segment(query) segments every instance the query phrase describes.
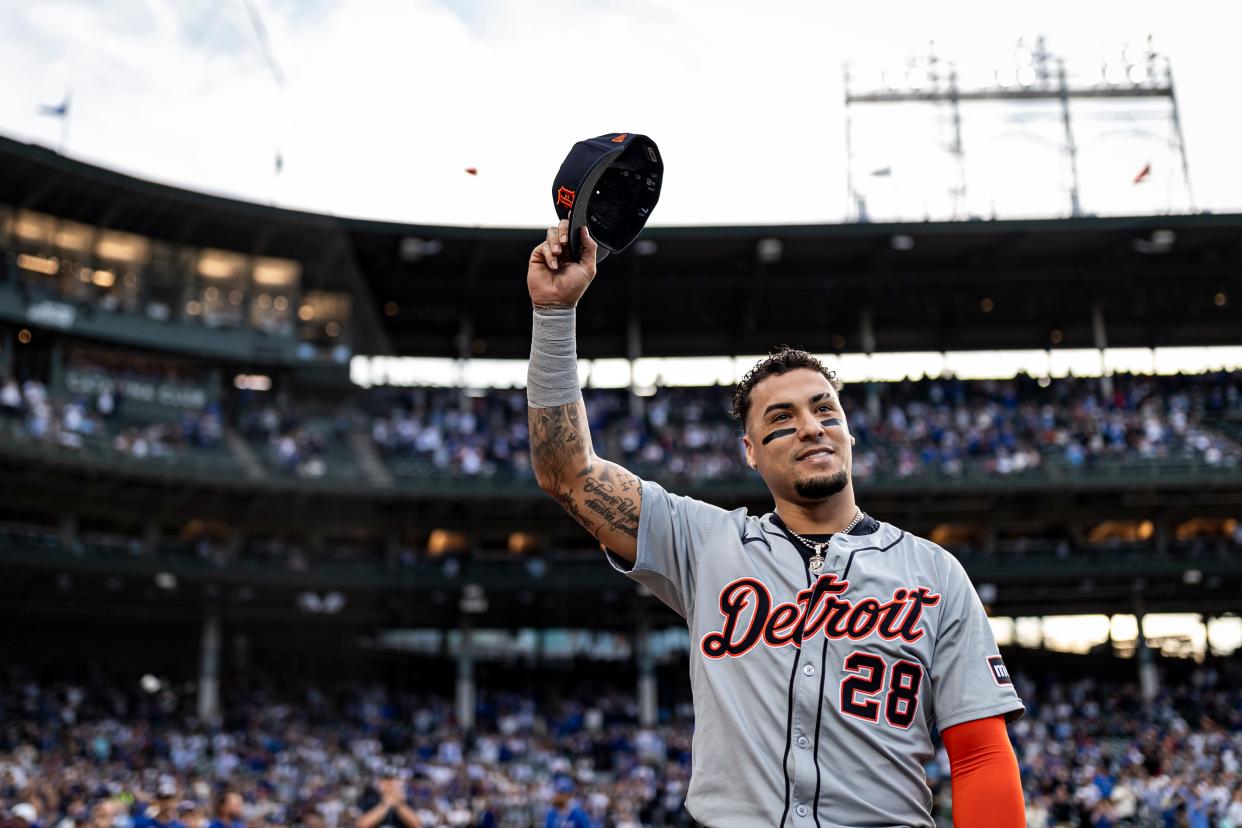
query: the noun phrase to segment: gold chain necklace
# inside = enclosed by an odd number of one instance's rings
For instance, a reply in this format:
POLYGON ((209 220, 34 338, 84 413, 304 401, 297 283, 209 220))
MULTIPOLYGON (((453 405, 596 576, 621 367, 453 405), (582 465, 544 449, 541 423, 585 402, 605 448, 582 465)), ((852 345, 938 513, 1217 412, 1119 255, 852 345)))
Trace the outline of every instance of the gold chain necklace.
MULTIPOLYGON (((808 563, 808 568, 812 575, 819 576, 825 560, 823 550, 830 545, 830 540, 819 543, 813 542, 794 531, 787 524, 783 527, 792 535, 811 549, 813 553, 808 563)), ((852 521, 841 531, 847 535, 862 520, 863 514, 856 506, 856 513, 852 521)))

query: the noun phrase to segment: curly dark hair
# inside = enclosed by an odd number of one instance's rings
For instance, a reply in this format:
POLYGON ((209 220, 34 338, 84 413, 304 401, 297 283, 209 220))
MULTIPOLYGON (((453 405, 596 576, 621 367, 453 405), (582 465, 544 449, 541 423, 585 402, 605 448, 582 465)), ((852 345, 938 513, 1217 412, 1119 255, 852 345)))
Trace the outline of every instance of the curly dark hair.
POLYGON ((742 379, 735 388, 732 401, 732 416, 744 430, 752 392, 755 386, 768 377, 781 375, 797 369, 810 369, 818 372, 826 378, 836 392, 840 391, 842 385, 835 371, 826 368, 820 360, 806 351, 786 346, 781 346, 770 351, 770 355, 754 366, 742 379))

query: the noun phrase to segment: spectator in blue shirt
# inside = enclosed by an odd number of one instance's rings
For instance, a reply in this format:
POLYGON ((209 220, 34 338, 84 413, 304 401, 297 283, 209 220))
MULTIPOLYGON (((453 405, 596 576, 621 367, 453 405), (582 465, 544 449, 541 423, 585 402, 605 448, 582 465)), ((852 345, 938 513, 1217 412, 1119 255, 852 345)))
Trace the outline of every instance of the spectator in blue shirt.
POLYGON ((215 813, 215 817, 209 824, 208 828, 245 828, 243 817, 244 800, 239 792, 230 790, 225 792, 218 798, 215 813))
POLYGON ((589 816, 573 798, 573 785, 571 781, 563 779, 557 781, 551 807, 544 822, 544 828, 595 828, 589 816))

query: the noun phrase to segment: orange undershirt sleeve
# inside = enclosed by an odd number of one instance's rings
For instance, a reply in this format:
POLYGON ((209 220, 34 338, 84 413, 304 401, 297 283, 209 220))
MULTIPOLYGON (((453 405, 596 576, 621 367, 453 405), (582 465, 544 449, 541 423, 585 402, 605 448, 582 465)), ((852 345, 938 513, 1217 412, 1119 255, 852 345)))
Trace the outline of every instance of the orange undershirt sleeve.
POLYGON ((1024 800, 1017 760, 1007 734, 1004 716, 996 716, 962 723, 946 729, 941 734, 949 756, 951 773, 953 824, 956 828, 1025 828, 1024 800))

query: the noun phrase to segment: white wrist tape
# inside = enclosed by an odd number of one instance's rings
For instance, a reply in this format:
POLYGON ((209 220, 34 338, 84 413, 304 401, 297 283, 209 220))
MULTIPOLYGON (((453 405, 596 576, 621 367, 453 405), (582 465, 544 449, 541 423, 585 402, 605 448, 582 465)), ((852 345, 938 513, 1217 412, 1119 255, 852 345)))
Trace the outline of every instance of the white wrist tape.
POLYGON ((532 341, 527 383, 528 406, 534 408, 548 408, 571 404, 582 397, 578 377, 575 334, 576 308, 536 308, 533 313, 532 341))

